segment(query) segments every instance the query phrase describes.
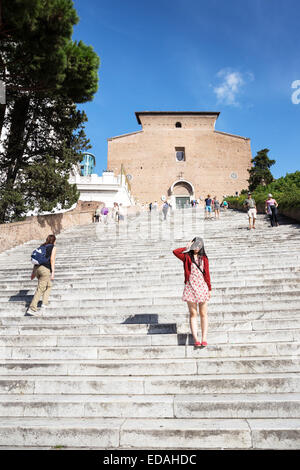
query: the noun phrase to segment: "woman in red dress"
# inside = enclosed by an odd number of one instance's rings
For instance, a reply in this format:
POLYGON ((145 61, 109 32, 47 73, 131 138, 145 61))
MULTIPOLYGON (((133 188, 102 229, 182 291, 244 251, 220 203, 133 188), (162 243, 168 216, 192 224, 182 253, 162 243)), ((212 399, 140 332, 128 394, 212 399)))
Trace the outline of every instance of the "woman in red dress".
POLYGON ((185 284, 182 300, 187 302, 190 315, 190 324, 195 346, 207 346, 208 317, 207 316, 207 302, 211 296, 211 287, 209 269, 209 264, 207 256, 205 252, 203 239, 199 237, 195 237, 186 247, 180 248, 173 251, 174 255, 184 262, 185 284), (202 340, 200 343, 197 335, 197 325, 198 305, 201 320, 202 340))

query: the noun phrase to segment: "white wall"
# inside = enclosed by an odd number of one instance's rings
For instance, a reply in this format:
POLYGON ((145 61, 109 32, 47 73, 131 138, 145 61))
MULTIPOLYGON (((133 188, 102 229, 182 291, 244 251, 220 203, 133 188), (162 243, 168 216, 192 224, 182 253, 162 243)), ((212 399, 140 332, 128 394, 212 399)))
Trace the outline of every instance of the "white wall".
POLYGON ((69 182, 77 185, 77 187, 80 192, 80 200, 85 201, 98 201, 104 202, 107 207, 113 207, 114 202, 121 203, 124 207, 135 205, 135 202, 128 189, 124 177, 121 181, 121 176, 115 176, 113 172, 103 172, 102 178, 96 174, 93 174, 89 176, 74 175, 70 177, 69 182))

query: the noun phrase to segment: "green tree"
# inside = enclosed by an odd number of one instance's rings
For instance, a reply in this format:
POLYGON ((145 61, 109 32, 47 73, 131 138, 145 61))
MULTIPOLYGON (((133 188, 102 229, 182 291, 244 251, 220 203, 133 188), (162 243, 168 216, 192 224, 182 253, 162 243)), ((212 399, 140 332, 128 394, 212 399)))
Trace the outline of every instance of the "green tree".
POLYGON ((249 190, 253 191, 260 185, 267 185, 273 181, 274 179, 270 170, 270 168, 277 161, 269 159, 268 155, 269 149, 265 148, 257 152, 257 154, 251 161, 253 167, 248 171, 250 175, 248 180, 249 184, 249 190))
POLYGON ((71 39, 73 26, 79 21, 71 0, 9 0, 0 11, 0 78, 5 82, 7 100, 0 110, 0 133, 2 128, 2 148, 0 155, 0 223, 17 220, 30 209, 51 210, 59 204, 63 208, 71 207, 78 199, 78 193, 75 187, 68 183, 68 177, 73 165, 80 161, 82 152, 91 148, 84 132, 84 124, 87 119, 86 115, 76 109, 76 103, 91 101, 98 87, 98 78, 99 58, 92 48, 81 41, 77 42, 71 39))

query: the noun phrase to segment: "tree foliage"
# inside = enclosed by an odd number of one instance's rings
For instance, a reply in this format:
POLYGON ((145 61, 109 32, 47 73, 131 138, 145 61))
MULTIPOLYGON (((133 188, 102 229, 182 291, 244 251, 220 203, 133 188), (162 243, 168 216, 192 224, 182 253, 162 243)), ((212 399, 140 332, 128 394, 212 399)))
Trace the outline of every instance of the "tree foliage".
POLYGON ((268 155, 269 149, 265 148, 257 152, 257 154, 251 161, 253 167, 248 171, 250 175, 248 180, 249 184, 249 190, 253 191, 260 185, 266 185, 272 182, 274 179, 270 170, 270 167, 275 164, 275 160, 269 159, 268 155))
POLYGON ((98 86, 98 76, 99 58, 92 48, 81 41, 72 41, 73 26, 79 21, 71 0, 11 0, 4 3, 0 18, 0 78, 6 85, 6 105, 1 106, 0 113, 1 150, 0 155, 0 223, 17 220, 29 210, 36 208, 41 211, 54 209, 58 204, 63 208, 70 208, 78 199, 78 193, 75 186, 69 184, 68 179, 71 168, 80 161, 82 152, 91 148, 84 132, 84 124, 87 120, 86 113, 76 110, 76 103, 82 103, 92 100, 98 86))
MULTIPOLYGON (((252 196, 255 200, 257 205, 260 209, 264 209, 264 203, 267 198, 269 193, 271 193, 278 203, 280 208, 300 208, 300 170, 293 173, 287 173, 285 177, 282 177, 274 181, 266 186, 262 185, 258 186, 252 193, 252 196)), ((244 200, 248 196, 242 194, 238 197, 229 197, 228 200, 230 206, 238 209, 242 209, 244 200)))

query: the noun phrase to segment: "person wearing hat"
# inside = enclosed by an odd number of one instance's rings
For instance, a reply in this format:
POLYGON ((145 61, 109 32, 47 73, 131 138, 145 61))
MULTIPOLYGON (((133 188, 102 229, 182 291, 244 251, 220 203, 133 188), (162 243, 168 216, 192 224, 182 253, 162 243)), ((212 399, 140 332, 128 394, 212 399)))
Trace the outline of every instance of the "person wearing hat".
POLYGON ((251 230, 251 221, 253 221, 253 229, 255 229, 255 223, 257 215, 256 206, 255 200, 252 197, 251 192, 248 192, 248 198, 246 199, 245 200, 243 205, 248 209, 249 226, 249 230, 251 230))
POLYGON ((207 306, 207 302, 211 296, 211 287, 208 258, 205 252, 203 239, 200 237, 196 237, 185 247, 173 250, 173 254, 184 263, 185 285, 183 293, 182 300, 187 302, 190 315, 190 325, 192 334, 194 341, 194 346, 207 346, 207 333, 208 329, 207 306), (199 312, 201 320, 202 340, 200 343, 197 335, 197 306, 199 306, 199 312))
POLYGON ((265 210, 268 215, 269 215, 272 227, 277 226, 279 225, 277 217, 277 210, 278 204, 276 200, 273 197, 271 193, 268 194, 268 198, 265 202, 265 210))

